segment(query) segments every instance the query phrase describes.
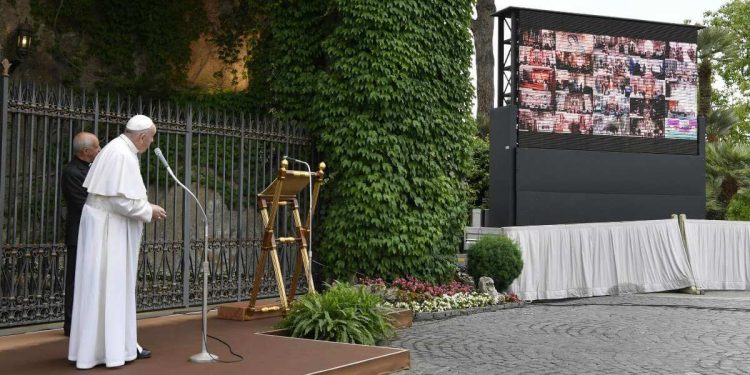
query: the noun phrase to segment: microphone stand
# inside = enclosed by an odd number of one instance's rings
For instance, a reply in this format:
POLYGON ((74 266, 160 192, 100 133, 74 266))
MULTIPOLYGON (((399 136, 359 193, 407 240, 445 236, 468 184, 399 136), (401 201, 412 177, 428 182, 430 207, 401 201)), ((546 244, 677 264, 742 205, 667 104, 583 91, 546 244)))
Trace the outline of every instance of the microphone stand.
POLYGON ((195 200, 203 216, 205 226, 204 231, 204 260, 202 264, 203 278, 203 290, 202 313, 202 341, 201 352, 190 357, 189 360, 195 363, 209 363, 218 361, 219 357, 207 351, 207 298, 208 278, 209 266, 207 258, 208 242, 208 224, 207 215, 198 198, 183 184, 179 180, 175 175, 164 158, 160 149, 156 148, 154 151, 166 168, 168 173, 175 181, 181 187, 195 200))
POLYGON ((202 316, 202 341, 201 352, 193 355, 190 357, 190 361, 196 363, 210 363, 218 360, 218 356, 212 354, 207 351, 207 294, 208 282, 209 264, 207 259, 208 243, 208 226, 207 215, 205 211, 196 196, 180 182, 177 181, 179 185, 183 187, 194 199, 200 209, 204 219, 204 259, 202 264, 203 278, 202 316))

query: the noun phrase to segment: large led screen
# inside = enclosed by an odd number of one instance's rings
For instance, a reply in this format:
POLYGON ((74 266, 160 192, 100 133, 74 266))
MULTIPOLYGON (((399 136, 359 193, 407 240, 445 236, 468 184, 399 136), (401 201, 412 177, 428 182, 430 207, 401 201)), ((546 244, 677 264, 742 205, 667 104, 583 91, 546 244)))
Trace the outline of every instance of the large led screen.
POLYGON ((519 113, 519 130, 523 132, 581 134, 623 137, 658 138, 696 141, 698 132, 697 116, 697 89, 696 44, 538 29, 522 30, 519 51, 518 93, 519 113))

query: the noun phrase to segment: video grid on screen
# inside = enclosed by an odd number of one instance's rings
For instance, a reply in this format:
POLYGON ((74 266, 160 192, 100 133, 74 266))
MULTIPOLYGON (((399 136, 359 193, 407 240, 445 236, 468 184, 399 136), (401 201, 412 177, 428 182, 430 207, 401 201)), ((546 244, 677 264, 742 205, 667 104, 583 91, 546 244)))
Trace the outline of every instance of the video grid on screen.
POLYGON ((519 131, 561 133, 696 140, 698 135, 697 112, 697 83, 696 44, 690 43, 577 33, 540 29, 528 29, 522 31, 519 49, 519 131))

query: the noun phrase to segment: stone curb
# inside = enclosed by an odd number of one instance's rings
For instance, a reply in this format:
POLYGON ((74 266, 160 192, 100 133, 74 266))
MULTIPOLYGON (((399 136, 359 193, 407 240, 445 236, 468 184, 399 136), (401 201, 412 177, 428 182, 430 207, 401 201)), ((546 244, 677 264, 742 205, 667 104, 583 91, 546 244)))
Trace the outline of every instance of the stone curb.
POLYGON ((526 303, 522 302, 515 303, 509 302, 507 303, 462 309, 430 312, 419 312, 414 314, 413 321, 421 321, 440 320, 458 316, 471 315, 478 313, 497 311, 507 309, 524 307, 526 303))

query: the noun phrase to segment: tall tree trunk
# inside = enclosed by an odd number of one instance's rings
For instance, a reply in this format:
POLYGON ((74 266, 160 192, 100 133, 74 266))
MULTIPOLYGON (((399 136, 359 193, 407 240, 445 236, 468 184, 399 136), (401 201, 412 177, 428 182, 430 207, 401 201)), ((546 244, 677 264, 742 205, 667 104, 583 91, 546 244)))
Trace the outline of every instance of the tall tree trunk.
POLYGON ((730 176, 726 176, 724 180, 721 184, 719 197, 719 201, 725 204, 726 207, 729 203, 740 188, 739 183, 736 179, 730 176))
MULTIPOLYGON (((698 84, 699 88, 698 109, 698 116, 707 120, 711 110, 711 100, 712 90, 711 86, 712 70, 711 60, 708 58, 704 58, 698 65, 698 84)), ((707 136, 707 142, 711 143, 718 142, 718 137, 716 133, 709 128, 706 130, 707 136)))
POLYGON ((698 115, 703 116, 707 118, 711 110, 711 97, 712 91, 711 87, 712 69, 711 61, 707 58, 703 58, 698 67, 699 90, 698 115))
POLYGON ((473 34, 476 57, 477 101, 478 105, 477 114, 477 119, 481 128, 487 127, 484 123, 488 121, 490 108, 492 109, 494 101, 494 57, 492 39, 493 41, 494 21, 492 15, 496 10, 494 0, 478 0, 476 7, 477 19, 472 21, 471 30, 473 34))

